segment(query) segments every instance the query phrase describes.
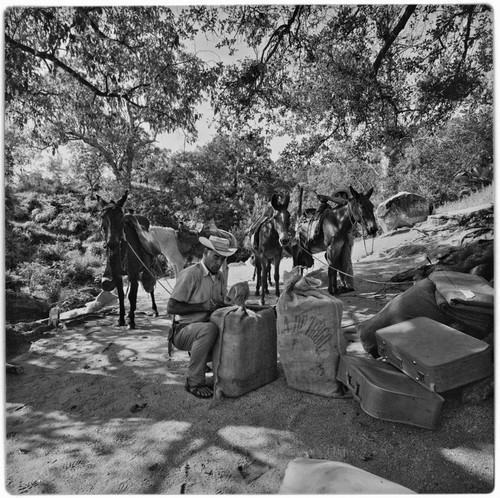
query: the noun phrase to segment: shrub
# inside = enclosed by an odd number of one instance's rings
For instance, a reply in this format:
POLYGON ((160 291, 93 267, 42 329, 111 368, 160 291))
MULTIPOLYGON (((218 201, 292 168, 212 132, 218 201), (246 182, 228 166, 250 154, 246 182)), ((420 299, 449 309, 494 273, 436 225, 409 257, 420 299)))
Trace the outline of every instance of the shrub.
POLYGON ((459 200, 451 202, 448 202, 440 206, 436 210, 436 214, 455 211, 479 206, 479 205, 487 203, 494 203, 495 199, 495 189, 493 184, 476 191, 467 196, 465 196, 459 200))
POLYGON ((19 203, 21 207, 25 210, 30 213, 37 209, 41 209, 43 205, 39 198, 39 193, 35 192, 28 192, 23 195, 19 195, 19 203))
POLYGON ((242 224, 242 226, 232 228, 231 232, 237 240, 238 245, 238 249, 235 254, 228 258, 228 262, 234 262, 245 261, 252 255, 252 251, 245 247, 245 239, 247 227, 242 224))
POLYGON ((61 233, 76 236, 82 240, 95 230, 94 224, 87 213, 72 213, 64 212, 55 217, 47 226, 47 228, 57 233, 61 233))
POLYGON ((61 287, 61 269, 58 263, 55 263, 49 267, 38 262, 26 262, 19 265, 18 270, 18 274, 28 288, 32 295, 37 295, 41 294, 43 297, 50 296, 53 298, 55 294, 59 292, 61 287))
POLYGON ((68 268, 65 283, 75 285, 85 284, 89 284, 94 282, 95 274, 93 268, 88 266, 82 261, 76 261, 72 267, 68 268))
POLYGON ((18 225, 19 231, 26 236, 28 240, 28 244, 32 247, 44 244, 48 244, 53 243, 57 240, 56 236, 48 231, 42 226, 32 221, 30 221, 25 223, 18 225))
POLYGON ((61 290, 62 290, 61 286, 58 281, 54 281, 46 284, 44 291, 44 296, 45 300, 49 302, 52 305, 54 305, 60 301, 61 295, 61 290))
POLYGON ((28 236, 22 232, 22 230, 8 223, 6 224, 5 243, 5 263, 6 269, 13 270, 17 265, 23 261, 27 261, 33 258, 33 250, 28 236))
POLYGON ((50 264, 54 262, 64 260, 67 250, 65 246, 59 242, 54 243, 56 244, 45 245, 38 247, 36 252, 36 256, 39 261, 43 263, 50 264))
POLYGON ((101 273, 103 262, 101 258, 86 255, 82 255, 77 252, 73 251, 68 253, 65 259, 64 270, 64 274, 63 276, 65 285, 80 285, 93 284, 96 276, 101 273))
POLYGON ((103 259, 106 257, 106 250, 102 242, 95 242, 92 240, 88 245, 85 253, 86 255, 95 257, 103 259))
POLYGON ((11 271, 7 270, 5 274, 5 288, 8 289, 12 290, 16 292, 19 292, 23 286, 23 281, 21 277, 11 271))
POLYGON ((38 223, 47 223, 54 219, 57 215, 57 210, 54 206, 50 205, 44 205, 43 207, 37 208, 33 210, 31 216, 32 220, 38 223))

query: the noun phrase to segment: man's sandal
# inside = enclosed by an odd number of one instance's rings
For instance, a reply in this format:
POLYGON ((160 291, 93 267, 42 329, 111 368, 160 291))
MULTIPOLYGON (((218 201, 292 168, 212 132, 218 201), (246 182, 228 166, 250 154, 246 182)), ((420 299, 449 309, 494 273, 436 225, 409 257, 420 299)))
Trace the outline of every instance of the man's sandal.
POLYGON ((195 396, 201 398, 209 398, 213 396, 213 390, 208 386, 204 384, 199 384, 195 386, 189 386, 189 384, 187 380, 186 379, 185 389, 186 391, 195 396))

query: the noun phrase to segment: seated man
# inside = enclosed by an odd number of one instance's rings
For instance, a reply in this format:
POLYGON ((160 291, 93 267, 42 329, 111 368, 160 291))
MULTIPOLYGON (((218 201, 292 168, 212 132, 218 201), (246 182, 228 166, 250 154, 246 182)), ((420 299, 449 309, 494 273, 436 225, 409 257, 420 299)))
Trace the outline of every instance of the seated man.
POLYGON ((217 325, 210 322, 210 316, 214 310, 226 306, 227 284, 223 274, 220 270, 227 257, 235 253, 238 248, 229 248, 229 240, 211 235, 210 238, 199 237, 200 242, 205 246, 203 257, 200 262, 182 270, 179 274, 167 306, 167 310, 169 314, 175 315, 172 330, 172 342, 176 348, 190 352, 190 360, 185 387, 187 391, 197 397, 208 398, 214 394, 212 388, 206 384, 205 377, 206 368, 219 332, 217 325))

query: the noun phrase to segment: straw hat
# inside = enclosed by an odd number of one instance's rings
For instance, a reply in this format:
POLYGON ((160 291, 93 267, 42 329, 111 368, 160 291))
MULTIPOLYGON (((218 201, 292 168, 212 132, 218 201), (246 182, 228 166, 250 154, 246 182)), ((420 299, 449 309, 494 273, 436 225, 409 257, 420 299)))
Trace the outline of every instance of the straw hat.
POLYGON ((349 199, 351 196, 349 189, 345 188, 339 188, 341 189, 337 189, 333 194, 334 197, 340 197, 343 195, 341 194, 346 194, 349 199))
POLYGON ((201 244, 210 249, 213 250, 223 257, 227 257, 233 254, 237 251, 237 248, 230 248, 229 240, 219 237, 211 235, 208 239, 202 236, 198 237, 201 244))

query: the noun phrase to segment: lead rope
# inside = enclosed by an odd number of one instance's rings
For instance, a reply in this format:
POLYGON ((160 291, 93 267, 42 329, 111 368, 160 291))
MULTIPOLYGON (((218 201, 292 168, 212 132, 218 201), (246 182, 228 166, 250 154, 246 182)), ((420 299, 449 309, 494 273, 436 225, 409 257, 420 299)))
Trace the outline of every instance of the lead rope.
MULTIPOLYGON (((366 222, 364 216, 360 210, 359 205, 356 204, 357 213, 360 219, 360 224, 362 228, 362 235, 364 247, 366 255, 373 254, 374 242, 374 238, 372 238, 372 247, 370 252, 367 251, 366 244, 365 229, 367 234, 368 232, 366 229, 366 222)), ((355 217, 350 204, 348 204, 348 212, 349 218, 353 227, 357 221, 355 217)))
POLYGON ((359 280, 371 283, 384 285, 384 288, 388 283, 390 286, 401 285, 408 285, 408 282, 397 282, 377 281, 355 276, 352 274, 347 273, 339 269, 334 267, 329 264, 322 261, 318 258, 312 253, 310 252, 299 243, 298 244, 299 248, 323 265, 336 271, 341 274, 355 278, 359 280))
POLYGON ((166 288, 158 279, 156 275, 151 272, 151 271, 146 265, 134 249, 128 241, 126 241, 128 246, 132 251, 139 261, 153 278, 159 283, 161 287, 170 294, 173 290, 172 286, 168 283, 168 280, 166 280, 168 285, 170 288, 170 290, 166 289, 166 288))

